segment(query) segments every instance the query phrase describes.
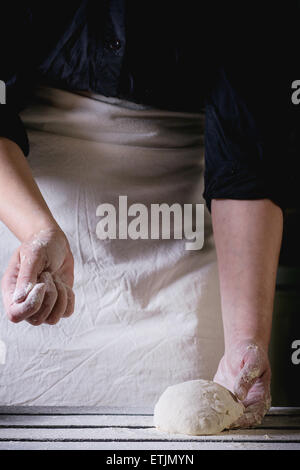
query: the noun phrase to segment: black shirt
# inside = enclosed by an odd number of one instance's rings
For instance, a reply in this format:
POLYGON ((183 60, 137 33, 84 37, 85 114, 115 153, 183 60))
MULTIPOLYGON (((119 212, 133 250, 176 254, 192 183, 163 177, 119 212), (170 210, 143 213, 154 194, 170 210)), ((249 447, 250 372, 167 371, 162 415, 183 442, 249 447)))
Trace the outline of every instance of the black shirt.
POLYGON ((89 90, 108 96, 114 96, 164 109, 197 112, 206 108, 206 184, 205 195, 209 208, 211 199, 215 197, 250 199, 268 197, 284 206, 287 192, 282 189, 283 181, 291 181, 291 171, 285 175, 282 169, 281 158, 286 149, 291 129, 290 80, 298 78, 291 73, 289 59, 292 54, 284 49, 290 44, 289 37, 279 41, 278 28, 292 20, 292 1, 288 11, 268 6, 263 10, 259 2, 230 6, 231 2, 199 1, 88 0, 54 1, 49 2, 25 1, 21 3, 13 1, 1 7, 0 54, 0 79, 6 83, 7 94, 6 105, 0 105, 0 134, 15 141, 27 156, 29 148, 26 132, 17 113, 30 102, 31 94, 37 83, 70 90, 89 90), (281 65, 289 71, 283 76, 277 73, 281 65))

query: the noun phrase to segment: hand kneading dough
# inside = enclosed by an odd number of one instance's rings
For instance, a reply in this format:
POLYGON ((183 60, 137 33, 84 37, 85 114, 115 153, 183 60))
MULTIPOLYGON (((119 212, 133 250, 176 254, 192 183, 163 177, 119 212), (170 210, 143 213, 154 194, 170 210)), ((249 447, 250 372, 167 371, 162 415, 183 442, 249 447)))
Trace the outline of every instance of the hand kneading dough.
POLYGON ((154 425, 160 430, 172 433, 179 433, 193 435, 199 435, 216 434, 227 428, 239 418, 243 414, 244 408, 242 404, 238 402, 228 390, 222 386, 211 381, 203 380, 194 380, 181 383, 168 387, 158 400, 154 410, 154 425))

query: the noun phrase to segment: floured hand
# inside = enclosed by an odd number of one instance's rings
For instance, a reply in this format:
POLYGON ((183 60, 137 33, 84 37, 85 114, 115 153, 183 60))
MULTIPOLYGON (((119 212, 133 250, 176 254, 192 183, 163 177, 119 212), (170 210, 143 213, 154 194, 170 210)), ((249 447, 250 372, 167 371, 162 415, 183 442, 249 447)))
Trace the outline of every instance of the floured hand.
POLYGON ((236 397, 245 405, 245 411, 242 417, 231 426, 234 427, 252 427, 260 424, 264 416, 270 407, 271 403, 270 389, 271 371, 267 353, 263 347, 254 342, 247 340, 232 346, 228 352, 224 355, 219 364, 217 372, 214 378, 214 381, 224 386, 236 395, 236 397))
POLYGON ((2 292, 5 309, 9 319, 15 323, 25 320, 36 327, 42 323, 55 324, 63 317, 68 317, 74 312, 74 294, 72 290, 74 278, 74 266, 73 257, 67 239, 61 230, 50 229, 41 231, 22 243, 12 256, 2 280, 2 292))

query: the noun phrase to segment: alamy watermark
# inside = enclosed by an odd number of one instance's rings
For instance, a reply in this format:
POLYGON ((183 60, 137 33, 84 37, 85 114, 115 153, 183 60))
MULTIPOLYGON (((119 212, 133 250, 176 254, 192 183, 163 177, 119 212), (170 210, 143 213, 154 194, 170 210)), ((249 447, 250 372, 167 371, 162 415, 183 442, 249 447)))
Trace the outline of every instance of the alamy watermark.
POLYGON ((151 204, 149 209, 145 204, 139 203, 135 203, 128 206, 128 200, 126 195, 120 195, 117 209, 112 203, 104 203, 99 205, 96 211, 96 215, 101 218, 96 227, 96 235, 100 240, 113 239, 151 239, 155 240, 162 239, 186 239, 185 250, 199 250, 203 247, 204 241, 204 204, 185 204, 173 203, 171 206, 165 203, 157 204, 151 204))
POLYGON ((294 340, 291 346, 291 348, 295 350, 292 354, 291 356, 291 360, 294 365, 299 365, 300 363, 300 340, 294 340))
POLYGON ((6 104, 6 86, 4 81, 0 80, 0 104, 6 104))

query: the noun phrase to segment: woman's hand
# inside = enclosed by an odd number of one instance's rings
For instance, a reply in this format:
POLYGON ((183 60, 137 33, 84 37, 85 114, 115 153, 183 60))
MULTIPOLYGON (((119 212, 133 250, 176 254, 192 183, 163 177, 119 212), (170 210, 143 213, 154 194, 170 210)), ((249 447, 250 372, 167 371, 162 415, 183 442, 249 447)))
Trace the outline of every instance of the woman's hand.
POLYGON ((232 427, 239 427, 246 428, 255 426, 261 423, 264 416, 270 407, 271 403, 270 389, 271 371, 267 353, 263 347, 252 341, 242 341, 237 344, 233 344, 228 352, 226 352, 220 362, 214 381, 222 385, 234 393, 239 400, 245 405, 245 412, 237 422, 233 423, 232 427))
POLYGON ((39 325, 43 323, 54 324, 58 322, 60 318, 70 316, 74 310, 73 277, 73 258, 66 237, 54 219, 32 175, 30 167, 19 146, 9 139, 0 137, 0 219, 22 243, 13 255, 7 268, 2 281, 2 288, 5 310, 10 320, 16 323, 25 320, 34 325, 39 325))
POLYGON ((72 289, 74 278, 74 260, 66 236, 59 228, 41 230, 22 243, 12 256, 2 280, 2 292, 5 310, 10 320, 15 323, 25 320, 32 325, 37 326, 43 323, 54 325, 63 317, 68 317, 74 312, 74 294, 72 289))

